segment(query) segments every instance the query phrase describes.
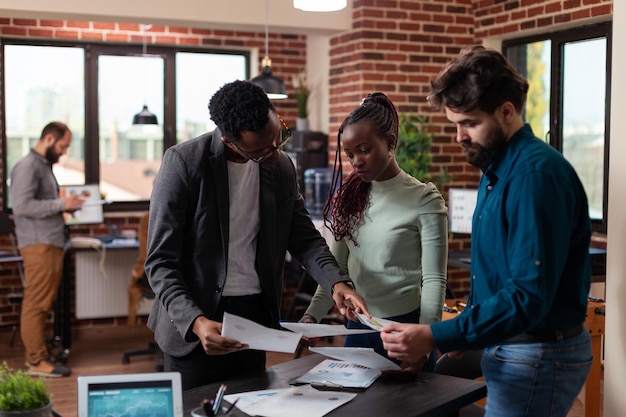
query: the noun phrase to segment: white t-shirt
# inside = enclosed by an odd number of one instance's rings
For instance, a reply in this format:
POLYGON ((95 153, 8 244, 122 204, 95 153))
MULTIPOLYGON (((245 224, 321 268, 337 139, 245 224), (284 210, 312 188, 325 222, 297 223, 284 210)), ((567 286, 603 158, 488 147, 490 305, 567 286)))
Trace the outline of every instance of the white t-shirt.
POLYGON ((229 217, 230 225, 227 268, 227 276, 223 292, 223 296, 239 296, 261 293, 261 288, 259 278, 255 268, 256 254, 258 235, 260 228, 259 205, 260 186, 259 173, 259 164, 249 160, 245 163, 239 163, 228 161, 229 195, 229 217))

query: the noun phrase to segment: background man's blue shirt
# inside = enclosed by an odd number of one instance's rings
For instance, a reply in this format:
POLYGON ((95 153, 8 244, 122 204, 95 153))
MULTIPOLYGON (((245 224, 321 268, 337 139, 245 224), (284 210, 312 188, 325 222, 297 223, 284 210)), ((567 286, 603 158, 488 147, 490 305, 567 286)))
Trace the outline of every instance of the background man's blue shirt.
POLYGON ((559 152, 535 137, 530 127, 526 125, 509 140, 504 152, 488 168, 480 180, 477 205, 473 216, 472 233, 471 289, 467 308, 457 319, 431 324, 434 340, 441 351, 477 349, 497 344, 520 333, 571 328, 584 322, 590 283, 589 243, 591 231, 586 194, 575 171, 559 152))

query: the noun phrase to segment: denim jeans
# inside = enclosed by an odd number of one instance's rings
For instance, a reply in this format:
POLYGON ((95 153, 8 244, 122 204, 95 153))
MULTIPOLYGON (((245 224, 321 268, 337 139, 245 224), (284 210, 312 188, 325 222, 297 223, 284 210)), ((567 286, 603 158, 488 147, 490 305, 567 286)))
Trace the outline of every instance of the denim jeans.
POLYGON ((587 330, 583 329, 580 335, 558 342, 509 344, 499 345, 485 349, 481 363, 488 392, 485 417, 565 417, 573 404, 587 377, 593 360, 590 337, 587 330))
MULTIPOLYGON (((373 348, 375 352, 400 365, 401 361, 389 357, 386 350, 384 349, 381 337, 379 332, 374 333, 370 333, 353 335, 347 335, 344 344, 345 347, 362 347, 373 348)), ((419 321, 420 310, 418 309, 403 315, 387 318, 387 319, 403 323, 418 323, 419 321)), ((435 349, 430 355, 428 360, 423 367, 423 371, 434 372, 437 356, 437 352, 435 349)), ((370 328, 358 322, 349 320, 347 326, 350 329, 368 329, 370 328)))

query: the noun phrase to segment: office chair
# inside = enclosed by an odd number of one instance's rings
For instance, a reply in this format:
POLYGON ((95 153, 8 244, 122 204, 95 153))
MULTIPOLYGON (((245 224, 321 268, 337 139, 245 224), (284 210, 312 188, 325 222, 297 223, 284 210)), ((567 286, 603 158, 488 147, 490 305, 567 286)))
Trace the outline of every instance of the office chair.
MULTIPOLYGON (((475 351, 466 351, 463 357, 459 359, 450 358, 447 353, 442 355, 438 360, 435 367, 435 373, 468 379, 475 379, 482 376, 481 362, 483 350, 477 350, 475 351)), ((462 417, 482 417, 485 413, 485 409, 479 405, 475 404, 471 404, 460 409, 457 414, 453 414, 453 416, 462 417)))
MULTIPOLYGON (((7 213, 0 211, 0 237, 7 238, 9 242, 8 249, 0 250, 0 266, 11 263, 15 264, 20 278, 22 291, 25 286, 25 280, 23 268, 23 260, 18 250, 14 223, 7 213)), ((9 344, 12 347, 20 325, 20 315, 21 305, 23 298, 23 292, 7 294, 9 303, 18 305, 18 313, 16 321, 11 323, 3 323, 0 327, 13 327, 13 332, 9 344)))
MULTIPOLYGON (((136 324, 137 312, 137 303, 145 299, 154 299, 155 295, 150 286, 146 275, 132 282, 128 289, 129 293, 129 308, 128 323, 132 325, 136 324)), ((156 355, 157 358, 156 371, 163 371, 162 353, 155 342, 149 342, 147 347, 142 349, 126 350, 123 355, 122 363, 126 364, 130 363, 130 357, 134 356, 149 355, 156 355)))

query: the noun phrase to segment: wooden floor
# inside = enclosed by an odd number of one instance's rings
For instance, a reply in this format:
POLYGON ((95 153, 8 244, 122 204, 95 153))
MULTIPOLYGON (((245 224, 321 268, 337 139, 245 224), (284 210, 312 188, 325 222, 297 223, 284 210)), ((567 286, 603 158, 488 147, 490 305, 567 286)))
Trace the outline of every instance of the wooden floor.
MULTIPOLYGON (((53 409, 63 417, 77 417, 76 390, 76 377, 82 375, 113 374, 147 372, 153 372, 155 368, 155 359, 154 355, 131 358, 131 363, 125 365, 121 363, 124 350, 141 348, 147 345, 152 339, 152 333, 144 326, 114 326, 108 327, 81 328, 74 331, 73 346, 69 356, 68 366, 72 367, 72 376, 65 378, 49 378, 45 381, 53 395, 53 409)), ((0 333, 0 361, 6 361, 13 369, 24 368, 23 346, 18 336, 14 347, 9 346, 10 333, 0 333)), ((293 354, 275 353, 268 353, 268 366, 283 362, 292 358, 293 354)), ((578 400, 567 417, 584 417, 584 405, 578 400)), ((334 344, 341 344, 340 338, 335 338, 334 344)))

